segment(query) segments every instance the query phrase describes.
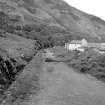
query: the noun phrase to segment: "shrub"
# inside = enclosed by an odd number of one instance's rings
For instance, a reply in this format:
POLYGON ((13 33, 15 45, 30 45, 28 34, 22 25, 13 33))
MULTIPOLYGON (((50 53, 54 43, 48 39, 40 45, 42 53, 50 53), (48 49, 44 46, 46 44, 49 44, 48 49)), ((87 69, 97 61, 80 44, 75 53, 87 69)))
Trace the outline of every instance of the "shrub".
POLYGON ((12 58, 8 58, 4 59, 1 55, 0 58, 0 86, 4 87, 4 88, 10 85, 13 80, 14 82, 16 74, 24 68, 24 65, 22 64, 18 65, 16 61, 12 58))
POLYGON ((98 79, 103 80, 101 81, 105 81, 105 55, 101 55, 93 51, 89 51, 82 53, 76 57, 74 56, 71 61, 67 62, 69 66, 71 66, 77 70, 78 71, 82 73, 88 73, 94 76, 98 79))

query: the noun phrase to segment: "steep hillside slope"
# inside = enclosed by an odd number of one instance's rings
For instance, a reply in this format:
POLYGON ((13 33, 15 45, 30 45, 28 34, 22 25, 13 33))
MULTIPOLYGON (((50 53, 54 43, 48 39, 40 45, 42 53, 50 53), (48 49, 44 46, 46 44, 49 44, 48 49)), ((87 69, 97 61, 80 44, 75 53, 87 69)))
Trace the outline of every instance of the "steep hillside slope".
POLYGON ((49 26, 54 26, 66 29, 70 32, 74 39, 75 38, 79 38, 83 37, 88 39, 89 40, 95 41, 102 40, 104 41, 105 39, 105 22, 99 18, 95 16, 91 15, 85 13, 80 11, 73 7, 68 5, 68 4, 61 0, 3 0, 3 1, 1 0, 0 5, 1 10, 5 11, 10 17, 14 18, 17 16, 19 16, 21 20, 20 24, 34 24, 37 22, 35 21, 42 23, 42 24, 46 24, 49 26))

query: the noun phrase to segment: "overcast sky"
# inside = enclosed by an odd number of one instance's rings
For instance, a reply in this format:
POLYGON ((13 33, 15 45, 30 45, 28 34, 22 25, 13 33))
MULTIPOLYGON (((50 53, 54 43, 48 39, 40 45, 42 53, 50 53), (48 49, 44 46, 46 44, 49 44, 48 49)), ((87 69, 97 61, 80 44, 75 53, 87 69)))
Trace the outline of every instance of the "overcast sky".
POLYGON ((72 6, 75 7, 83 11, 97 16, 105 20, 105 0, 63 0, 67 2, 72 6))

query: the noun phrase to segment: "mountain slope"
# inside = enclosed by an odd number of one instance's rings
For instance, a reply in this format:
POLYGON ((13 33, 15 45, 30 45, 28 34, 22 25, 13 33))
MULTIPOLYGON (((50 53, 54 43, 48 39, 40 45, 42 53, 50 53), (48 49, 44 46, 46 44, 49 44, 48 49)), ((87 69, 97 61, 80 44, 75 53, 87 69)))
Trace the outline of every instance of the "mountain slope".
POLYGON ((55 26, 69 30, 74 37, 77 36, 81 38, 82 37, 89 39, 87 40, 92 40, 92 41, 96 40, 97 41, 99 40, 104 41, 105 39, 105 22, 99 18, 95 16, 91 15, 85 13, 80 11, 73 7, 68 5, 68 4, 61 0, 17 0, 7 0, 3 1, 1 0, 0 4, 1 4, 0 8, 11 16, 17 15, 21 17, 22 22, 25 24, 35 23, 35 21, 39 21, 39 22, 47 24, 49 26, 55 26))

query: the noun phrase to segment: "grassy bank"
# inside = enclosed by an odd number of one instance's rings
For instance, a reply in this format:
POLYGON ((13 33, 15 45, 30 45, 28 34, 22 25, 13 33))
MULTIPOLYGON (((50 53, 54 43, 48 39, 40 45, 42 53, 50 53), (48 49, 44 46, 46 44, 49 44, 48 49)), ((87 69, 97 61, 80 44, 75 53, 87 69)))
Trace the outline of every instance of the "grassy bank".
POLYGON ((25 105, 24 101, 25 102, 26 102, 30 99, 30 95, 33 94, 37 94, 38 91, 40 91, 39 77, 41 72, 42 62, 42 60, 38 54, 24 69, 22 73, 21 71, 21 74, 17 77, 16 81, 14 81, 7 91, 4 93, 3 102, 2 100, 3 105, 23 105, 22 103, 24 103, 24 105, 25 105))
POLYGON ((68 65, 73 67, 74 68, 78 71, 82 73, 88 73, 100 80, 105 82, 105 55, 102 55, 93 51, 88 51, 83 53, 82 52, 79 56, 77 52, 76 56, 74 56, 72 60, 67 62, 68 65))
POLYGON ((87 73, 97 78, 97 79, 105 82, 105 56, 104 54, 100 54, 96 52, 91 49, 88 49, 84 52, 73 51, 69 51, 69 52, 65 50, 64 49, 60 50, 61 48, 57 50, 55 48, 55 54, 56 58, 55 61, 60 62, 65 62, 68 66, 72 67, 78 72, 83 73, 87 73))

